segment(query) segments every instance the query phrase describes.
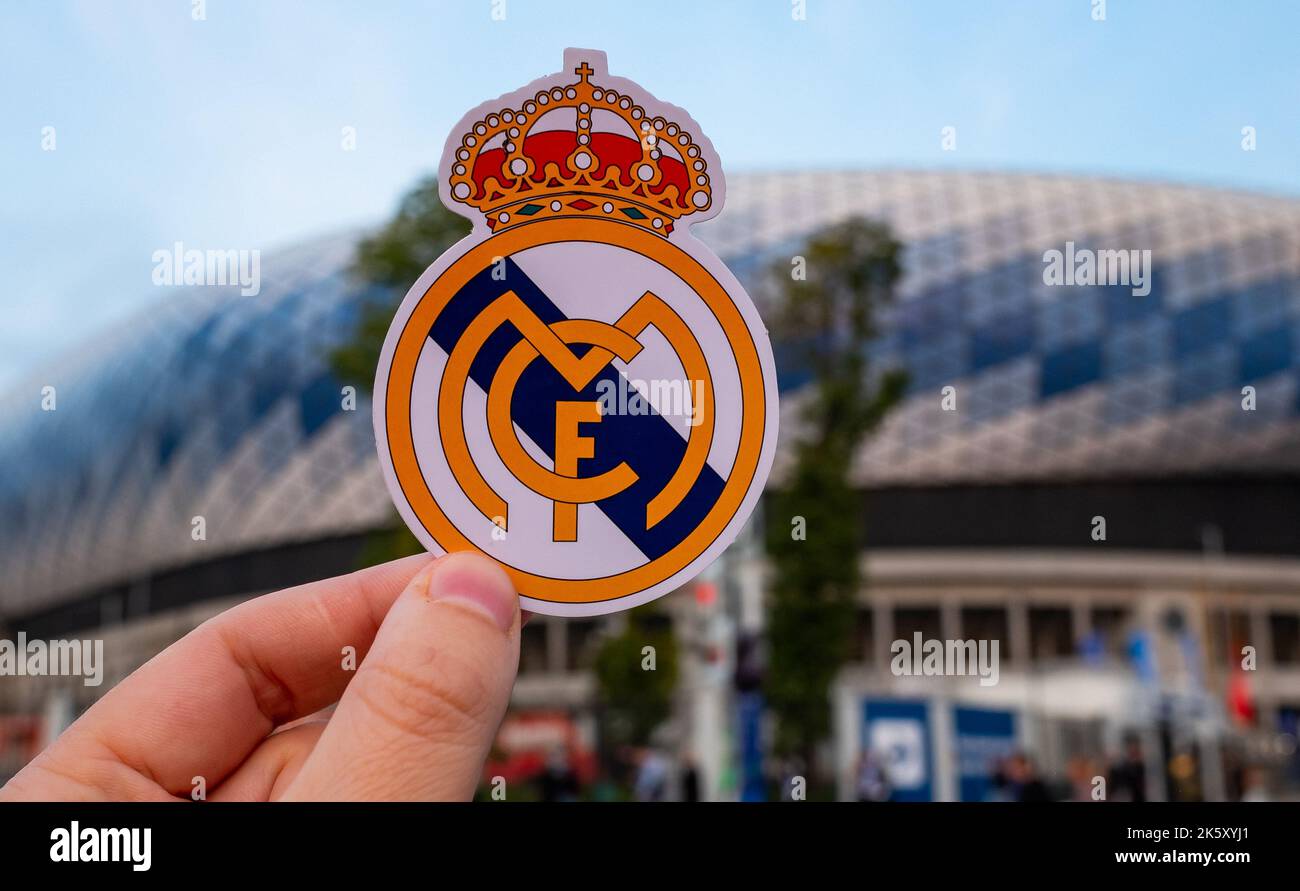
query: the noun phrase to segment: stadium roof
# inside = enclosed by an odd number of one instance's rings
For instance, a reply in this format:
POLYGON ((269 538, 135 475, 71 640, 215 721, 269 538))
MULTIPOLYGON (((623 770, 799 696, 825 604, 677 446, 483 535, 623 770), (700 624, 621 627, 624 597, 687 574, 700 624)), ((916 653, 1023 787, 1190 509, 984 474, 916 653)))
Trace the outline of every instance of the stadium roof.
MULTIPOLYGON (((752 286, 774 262, 788 263, 808 234, 855 213, 888 221, 906 246, 900 299, 873 350, 877 367, 904 365, 911 377, 908 397, 859 456, 859 477, 871 487, 1196 476, 1293 475, 1300 466, 1300 200, 1180 186, 1038 175, 890 171, 765 174, 732 177, 726 212, 696 230, 752 286), (1043 252, 1064 249, 1069 241, 1079 250, 1151 250, 1153 272, 1148 296, 1125 286, 1045 286, 1043 252), (943 412, 939 397, 944 386, 956 387, 958 411, 943 412), (1256 388, 1256 410, 1243 412, 1241 387, 1256 388)), ((374 454, 369 405, 345 412, 326 353, 349 337, 363 301, 376 297, 346 275, 357 234, 351 232, 262 258, 262 293, 242 298, 235 287, 170 290, 154 307, 51 364, 0 402, 0 566, 0 613, 29 613, 81 592, 204 560, 373 529, 395 517, 374 454), (57 411, 41 410, 43 386, 57 387, 57 411), (206 518, 206 541, 190 536, 194 516, 206 518)), ((783 386, 798 388, 799 370, 786 367, 783 386)))

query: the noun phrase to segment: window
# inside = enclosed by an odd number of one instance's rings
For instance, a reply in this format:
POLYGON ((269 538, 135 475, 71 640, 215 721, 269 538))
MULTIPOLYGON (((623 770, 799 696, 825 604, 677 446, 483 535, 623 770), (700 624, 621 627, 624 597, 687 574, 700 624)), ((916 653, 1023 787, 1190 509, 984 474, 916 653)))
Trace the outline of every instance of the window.
POLYGON ((600 624, 594 620, 569 620, 566 629, 566 642, 565 669, 571 671, 578 671, 591 668, 594 659, 600 624))
POLYGON ((1241 648, 1250 643, 1249 618, 1244 611, 1216 609, 1211 611, 1209 618, 1209 634, 1213 663, 1220 666, 1240 664, 1241 648))
POLYGON ((1274 613, 1268 615, 1274 662, 1281 665, 1293 665, 1300 664, 1300 613, 1274 613))
POLYGON ((904 639, 911 643, 914 633, 921 632, 923 640, 941 638, 941 630, 940 613, 938 608, 896 608, 894 612, 894 639, 904 639))
POLYGON ((1071 615, 1069 609, 1054 607, 1039 607, 1029 609, 1029 622, 1031 658, 1035 660, 1045 660, 1061 658, 1073 654, 1074 644, 1071 626, 1071 615))
POLYGON ((521 629, 519 674, 544 673, 548 669, 547 650, 549 624, 543 620, 535 619, 521 629))
POLYGON ((850 661, 865 664, 871 663, 874 657, 874 614, 872 609, 869 607, 864 609, 859 609, 856 613, 850 652, 850 661))
POLYGON ((999 659, 1012 658, 1011 653, 1008 615, 1005 609, 1000 607, 972 607, 961 609, 961 632, 963 639, 974 640, 999 640, 999 659))
POLYGON ((1129 611, 1121 607, 1098 607, 1091 610, 1090 617, 1093 633, 1100 641, 1103 654, 1113 656, 1123 656, 1127 647, 1127 626, 1129 618, 1129 611))

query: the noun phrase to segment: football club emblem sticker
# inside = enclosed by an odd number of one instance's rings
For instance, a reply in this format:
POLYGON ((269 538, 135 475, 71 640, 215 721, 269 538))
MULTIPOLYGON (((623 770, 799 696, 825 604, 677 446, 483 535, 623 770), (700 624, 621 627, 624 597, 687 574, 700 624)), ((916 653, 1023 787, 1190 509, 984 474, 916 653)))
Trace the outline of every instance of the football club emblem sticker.
POLYGON ((720 259, 690 234, 690 226, 720 212, 726 186, 718 157, 693 118, 626 79, 609 76, 603 52, 569 49, 561 71, 469 111, 449 136, 439 170, 441 199, 473 222, 472 233, 440 257, 411 288, 396 314, 382 350, 374 392, 374 424, 381 463, 393 500, 413 533, 433 553, 476 550, 497 560, 514 579, 525 610, 573 617, 611 612, 650 601, 683 585, 710 564, 734 540, 761 494, 773 459, 778 425, 776 376, 768 335, 754 304, 720 259))

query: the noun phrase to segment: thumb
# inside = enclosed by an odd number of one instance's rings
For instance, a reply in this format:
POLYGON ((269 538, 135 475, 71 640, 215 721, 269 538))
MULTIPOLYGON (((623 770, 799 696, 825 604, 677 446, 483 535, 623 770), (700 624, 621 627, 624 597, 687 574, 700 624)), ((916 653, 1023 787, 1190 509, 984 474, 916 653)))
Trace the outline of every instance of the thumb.
POLYGON ((508 575, 489 558, 458 552, 435 561, 415 576, 387 613, 369 651, 312 752, 285 793, 285 799, 332 800, 468 800, 476 789, 487 753, 506 708, 517 669, 520 621, 517 596, 508 575))

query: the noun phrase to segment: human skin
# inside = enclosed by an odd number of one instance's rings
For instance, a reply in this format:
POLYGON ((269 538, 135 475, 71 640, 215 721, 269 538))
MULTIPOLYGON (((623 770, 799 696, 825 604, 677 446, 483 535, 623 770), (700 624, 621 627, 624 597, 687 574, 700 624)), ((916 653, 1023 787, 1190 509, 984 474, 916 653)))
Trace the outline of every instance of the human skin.
POLYGON ((111 690, 0 790, 0 800, 190 800, 201 776, 208 800, 468 800, 474 793, 490 746, 506 708, 517 670, 521 616, 517 596, 505 571, 485 557, 462 553, 439 558, 421 555, 259 597, 216 616, 159 654, 111 690))

